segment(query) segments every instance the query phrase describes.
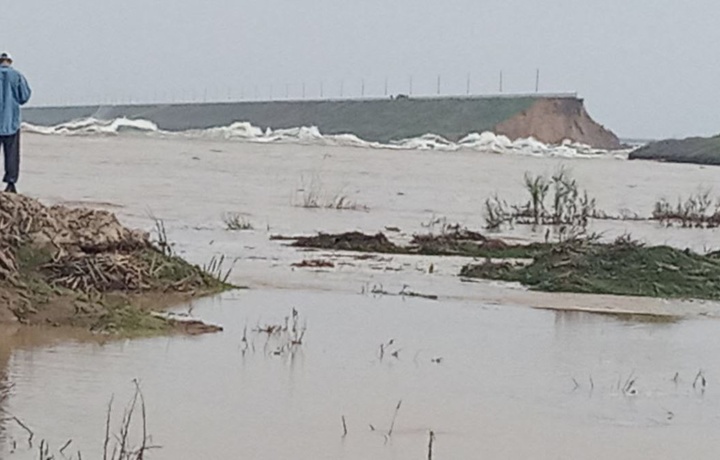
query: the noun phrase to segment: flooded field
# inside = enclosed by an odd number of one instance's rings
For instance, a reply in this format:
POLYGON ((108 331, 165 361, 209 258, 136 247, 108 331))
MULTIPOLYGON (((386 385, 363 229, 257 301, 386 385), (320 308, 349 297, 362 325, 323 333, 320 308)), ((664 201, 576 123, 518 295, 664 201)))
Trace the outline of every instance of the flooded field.
MULTIPOLYGON (((118 412, 132 394, 132 379, 141 382, 147 404, 148 430, 161 449, 150 452, 153 459, 240 457, 330 459, 427 459, 429 430, 435 432, 434 458, 709 458, 720 446, 714 435, 720 426, 718 393, 720 337, 716 318, 720 310, 714 303, 536 293, 490 282, 462 283, 456 276, 465 259, 392 255, 372 258, 322 252, 300 252, 269 236, 357 230, 376 233, 395 226, 394 237, 402 241, 438 216, 481 230, 483 201, 493 193, 520 200, 523 172, 546 173, 565 165, 607 212, 631 211, 648 216, 657 198, 673 200, 714 184, 718 170, 696 166, 630 162, 616 159, 557 159, 462 152, 392 151, 137 137, 25 137, 23 190, 45 202, 93 206, 111 210, 126 224, 151 230, 154 217, 163 219, 177 252, 200 265, 221 254, 235 263, 230 281, 250 288, 177 308, 225 327, 225 333, 197 338, 169 337, 105 343, 55 330, 0 329, 0 365, 10 387, 0 405, 35 431, 35 448, 27 446, 27 433, 11 420, 0 426, 1 458, 37 458, 37 444, 42 437, 58 448, 71 438, 86 459, 101 457, 108 400, 114 395, 118 412), (283 322, 295 307, 308 331, 295 353, 277 352, 282 344, 253 329, 283 322), (326 200, 342 195, 359 209, 352 211, 302 208, 309 190, 326 200), (567 311, 577 309, 686 315, 686 319, 622 317, 567 311), (239 213, 253 226, 251 230, 229 232, 222 218, 225 213, 239 213), (374 285, 391 294, 409 289, 437 296, 438 300, 367 294, 374 285), (333 268, 313 269, 291 267, 307 259, 333 260, 333 268), (399 400, 395 429, 388 435, 399 400), (343 436, 342 416, 349 432, 343 436)), ((667 229, 645 222, 599 222, 592 228, 609 238, 628 233, 649 243, 710 250, 720 247, 718 231, 667 229)), ((543 237, 518 228, 503 236, 522 239, 543 237)))

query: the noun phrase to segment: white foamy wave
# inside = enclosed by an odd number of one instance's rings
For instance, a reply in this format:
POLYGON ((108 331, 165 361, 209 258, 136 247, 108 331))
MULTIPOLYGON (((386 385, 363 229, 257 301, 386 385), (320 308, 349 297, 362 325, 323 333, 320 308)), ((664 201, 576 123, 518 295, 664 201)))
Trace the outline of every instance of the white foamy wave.
POLYGON ((90 118, 72 121, 49 127, 23 123, 23 131, 48 135, 94 135, 98 134, 109 135, 114 135, 123 132, 133 131, 140 132, 159 132, 158 126, 153 122, 146 120, 135 120, 124 118, 119 118, 108 121, 90 118))
POLYGON ((559 145, 549 145, 532 138, 512 140, 505 136, 489 132, 469 134, 458 142, 454 142, 434 134, 427 134, 418 137, 385 143, 366 141, 353 134, 344 134, 324 135, 316 126, 281 129, 268 129, 264 131, 248 122, 236 122, 228 126, 178 132, 161 131, 156 124, 148 120, 120 118, 112 120, 103 120, 89 118, 47 127, 28 124, 23 125, 23 131, 47 135, 82 136, 95 135, 117 135, 129 132, 167 137, 199 138, 269 144, 273 143, 336 146, 379 149, 402 150, 432 150, 452 152, 461 150, 503 154, 516 154, 547 157, 582 158, 612 157, 626 159, 630 150, 618 151, 609 151, 593 148, 588 145, 567 141, 559 145))

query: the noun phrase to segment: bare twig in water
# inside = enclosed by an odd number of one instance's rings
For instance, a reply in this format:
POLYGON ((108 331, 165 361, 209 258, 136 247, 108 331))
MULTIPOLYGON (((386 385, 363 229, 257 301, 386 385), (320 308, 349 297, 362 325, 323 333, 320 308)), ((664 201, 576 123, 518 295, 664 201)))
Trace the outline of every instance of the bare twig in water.
POLYGON ((28 444, 31 449, 33 446, 32 442, 35 435, 33 431, 24 423, 17 417, 4 410, 0 407, 0 412, 8 415, 9 419, 13 420, 15 423, 28 433, 28 444))
POLYGON ((382 361, 385 355, 386 350, 391 346, 394 344, 394 339, 390 339, 387 344, 380 344, 379 353, 379 360, 382 361))
POLYGON ((112 396, 108 405, 106 420, 106 426, 104 442, 103 447, 103 460, 107 460, 108 448, 109 443, 110 439, 110 427, 111 421, 112 407, 114 400, 114 396, 112 396))
POLYGON ((395 410, 391 424, 389 430, 387 434, 388 437, 391 437, 394 430, 394 429, 398 414, 402 404, 402 400, 400 400, 397 405, 395 410))
MULTIPOLYGON (((111 422, 114 397, 110 401, 107 408, 107 415, 105 425, 105 435, 103 445, 103 460, 144 460, 148 451, 159 448, 159 446, 147 445, 151 438, 147 433, 146 407, 143 395, 137 380, 133 380, 135 387, 135 392, 123 415, 118 434, 111 434, 111 422), (134 433, 141 429, 143 438, 138 447, 131 445, 130 432, 134 433), (139 405, 142 426, 136 428, 135 415, 139 405), (113 442, 112 451, 110 451, 111 440, 113 442)), ((75 455, 66 456, 65 452, 73 443, 72 439, 67 440, 58 451, 51 453, 50 444, 43 438, 38 447, 37 453, 40 460, 53 460, 58 458, 73 459, 75 455)), ((32 441, 34 434, 30 428, 16 417, 0 409, 2 413, 6 414, 20 426, 29 433, 29 440, 30 448, 33 448, 32 441)), ((82 460, 82 453, 78 450, 76 454, 78 460, 82 460)))
POLYGON ((55 457, 49 455, 49 444, 43 439, 40 444, 39 449, 39 460, 51 460, 55 457))
POLYGON ((574 382, 574 387, 573 391, 574 391, 580 388, 580 385, 575 378, 572 378, 573 384, 574 382))
POLYGON ((634 369, 629 375, 624 384, 622 389, 623 393, 627 394, 631 391, 634 384, 635 383, 634 374, 634 369))
POLYGON ((342 421, 343 433, 343 437, 346 437, 348 433, 346 421, 344 414, 341 419, 342 421))
MULTIPOLYGON (((277 347, 271 354, 275 356, 288 356, 292 358, 302 348, 307 330, 307 321, 302 319, 302 326, 299 312, 294 307, 290 316, 286 316, 283 323, 269 324, 261 327, 259 323, 251 332, 258 334, 264 334, 268 337, 265 346, 266 349, 271 340, 278 342, 277 347)), ((247 338, 245 334, 242 339, 245 346, 247 350, 247 338)), ((252 345, 254 352, 254 341, 252 345)))
POLYGON ((701 387, 704 390, 706 386, 707 382, 703 372, 702 370, 699 370, 698 373, 695 378, 693 384, 693 386, 694 390, 697 386, 699 382, 701 387))
POLYGON ((159 448, 158 446, 149 446, 147 443, 150 438, 147 433, 146 408, 144 398, 138 380, 133 380, 135 391, 131 400, 126 408, 122 418, 119 434, 115 436, 116 440, 111 454, 108 458, 108 446, 110 442, 110 421, 112 413, 112 399, 108 407, 108 414, 106 424, 106 436, 104 444, 104 459, 115 460, 143 460, 146 454, 149 450, 159 448), (135 414, 138 407, 138 403, 140 404, 142 439, 139 447, 132 447, 130 439, 130 433, 133 429, 135 414))
POLYGON ((431 431, 433 430, 429 431, 429 435, 428 454, 428 460, 432 460, 433 454, 433 448, 435 437, 435 435, 433 431, 431 431))
POLYGON ((156 217, 150 214, 150 218, 153 219, 155 226, 155 231, 157 239, 155 243, 159 250, 165 255, 169 257, 174 256, 174 252, 173 245, 169 241, 167 234, 166 228, 163 220, 156 217))
POLYGON ((361 289, 361 294, 365 294, 368 293, 378 297, 383 296, 398 296, 404 298, 419 298, 436 301, 440 298, 438 295, 430 294, 425 294, 409 290, 409 286, 405 285, 403 287, 400 291, 396 293, 385 290, 382 284, 377 284, 368 289, 365 285, 361 289))
POLYGON ((60 454, 64 456, 64 451, 71 445, 72 441, 72 439, 69 439, 59 450, 60 454))
POLYGON ((147 431, 146 408, 144 397, 141 391, 138 380, 134 380, 133 382, 135 386, 137 394, 139 395, 141 404, 142 428, 142 442, 141 446, 139 450, 138 460, 142 460, 144 456, 144 453, 147 449, 147 442, 148 438, 147 431))

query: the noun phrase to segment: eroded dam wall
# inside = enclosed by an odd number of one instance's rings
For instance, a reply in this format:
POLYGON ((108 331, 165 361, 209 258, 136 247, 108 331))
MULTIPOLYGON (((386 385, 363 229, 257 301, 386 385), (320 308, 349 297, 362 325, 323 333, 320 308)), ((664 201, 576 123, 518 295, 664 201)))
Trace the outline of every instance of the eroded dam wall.
POLYGON ((617 136, 593 120, 585 109, 583 100, 573 96, 543 96, 454 97, 347 100, 210 103, 26 108, 23 113, 24 121, 37 125, 52 126, 78 119, 93 117, 104 120, 119 118, 144 119, 154 122, 161 130, 178 131, 226 126, 239 121, 245 121, 264 129, 268 128, 277 129, 316 125, 324 134, 352 133, 367 141, 385 142, 415 137, 430 133, 442 136, 452 141, 457 141, 469 133, 489 131, 508 136, 512 139, 532 137, 549 144, 557 144, 567 139, 606 149, 615 149, 621 146, 617 136))

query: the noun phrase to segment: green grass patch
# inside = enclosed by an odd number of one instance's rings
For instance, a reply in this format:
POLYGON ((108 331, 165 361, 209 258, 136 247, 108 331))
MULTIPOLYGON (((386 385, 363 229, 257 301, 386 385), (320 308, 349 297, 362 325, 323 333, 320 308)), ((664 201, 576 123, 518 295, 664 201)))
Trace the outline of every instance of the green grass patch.
POLYGON ((151 336, 167 332, 171 328, 167 321, 162 318, 157 317, 148 312, 121 301, 117 302, 106 302, 104 306, 104 312, 90 329, 107 333, 117 334, 127 337, 151 336))
POLYGON ((583 243, 559 244, 550 249, 540 252, 529 265, 489 262, 465 266, 459 276, 517 282, 539 291, 624 295, 666 298, 688 298, 720 300, 720 260, 715 256, 702 255, 665 246, 648 247, 626 241, 612 244, 583 243))
POLYGON ((49 248, 43 247, 37 247, 27 244, 19 246, 15 252, 15 256, 18 268, 21 272, 29 273, 37 271, 38 269, 52 260, 52 252, 49 248))

